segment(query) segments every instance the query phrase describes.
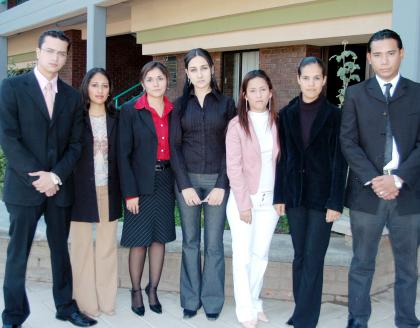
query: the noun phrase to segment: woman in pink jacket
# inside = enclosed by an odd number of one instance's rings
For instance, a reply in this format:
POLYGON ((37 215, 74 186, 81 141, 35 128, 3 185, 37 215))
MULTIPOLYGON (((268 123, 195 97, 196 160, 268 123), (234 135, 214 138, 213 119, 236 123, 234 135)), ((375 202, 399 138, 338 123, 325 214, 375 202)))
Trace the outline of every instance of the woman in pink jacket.
POLYGON ((242 84, 237 116, 230 121, 226 138, 227 173, 229 178, 231 190, 227 206, 227 216, 231 230, 234 291, 237 318, 243 327, 250 328, 256 327, 258 320, 268 322, 267 318, 263 311, 262 302, 259 297, 268 260, 268 253, 272 236, 278 220, 278 216, 273 207, 273 194, 276 162, 279 155, 279 147, 278 136, 275 122, 277 115, 273 105, 272 84, 265 72, 261 70, 255 70, 248 73, 244 78, 242 84))

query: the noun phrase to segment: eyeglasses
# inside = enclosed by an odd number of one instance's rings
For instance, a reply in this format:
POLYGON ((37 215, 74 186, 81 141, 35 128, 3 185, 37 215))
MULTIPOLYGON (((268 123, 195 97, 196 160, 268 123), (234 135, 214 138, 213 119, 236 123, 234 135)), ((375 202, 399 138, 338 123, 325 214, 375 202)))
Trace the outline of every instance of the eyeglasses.
POLYGON ((67 52, 62 51, 58 51, 50 48, 42 48, 40 49, 48 54, 48 55, 53 56, 57 55, 61 58, 63 59, 67 58, 67 52))

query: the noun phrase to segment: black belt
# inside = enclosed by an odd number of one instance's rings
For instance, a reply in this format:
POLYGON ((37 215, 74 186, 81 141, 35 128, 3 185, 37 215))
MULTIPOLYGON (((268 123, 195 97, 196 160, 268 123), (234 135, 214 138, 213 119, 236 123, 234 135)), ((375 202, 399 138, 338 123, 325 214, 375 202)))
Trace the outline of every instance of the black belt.
POLYGON ((166 169, 170 168, 170 161, 164 160, 162 161, 157 161, 155 165, 155 171, 162 171, 166 169))

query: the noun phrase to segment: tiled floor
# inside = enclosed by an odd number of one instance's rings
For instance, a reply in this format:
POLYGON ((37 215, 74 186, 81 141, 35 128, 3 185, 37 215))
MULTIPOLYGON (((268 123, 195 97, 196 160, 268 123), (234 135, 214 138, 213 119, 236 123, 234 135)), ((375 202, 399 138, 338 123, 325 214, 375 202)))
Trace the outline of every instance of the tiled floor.
MULTIPOLYGON (((235 316, 234 302, 232 298, 227 299, 221 315, 217 321, 211 322, 207 320, 202 309, 196 317, 188 320, 182 320, 182 313, 179 303, 179 295, 175 293, 160 292, 159 294, 164 313, 159 315, 152 312, 146 307, 146 314, 141 319, 131 312, 129 292, 127 289, 119 289, 118 294, 116 316, 103 315, 98 318, 99 324, 95 326, 99 328, 118 327, 143 327, 166 328, 191 327, 204 328, 215 328, 240 327, 235 316)), ((24 324, 24 328, 39 328, 43 327, 54 328, 73 327, 68 323, 60 322, 54 318, 55 313, 50 284, 29 282, 27 287, 29 300, 31 305, 31 315, 24 324)), ((385 292, 372 297, 373 313, 369 324, 370 328, 389 328, 394 327, 393 320, 393 293, 391 289, 385 292)), ((271 322, 258 324, 260 328, 279 327, 289 327, 284 324, 293 310, 293 302, 268 300, 264 301, 265 311, 271 322)), ((328 303, 322 305, 320 321, 318 327, 325 328, 345 327, 347 314, 346 306, 328 303)), ((0 308, 3 308, 3 302, 2 291, 0 291, 1 296, 0 303, 0 308)), ((420 313, 420 300, 418 300, 416 310, 420 313)))

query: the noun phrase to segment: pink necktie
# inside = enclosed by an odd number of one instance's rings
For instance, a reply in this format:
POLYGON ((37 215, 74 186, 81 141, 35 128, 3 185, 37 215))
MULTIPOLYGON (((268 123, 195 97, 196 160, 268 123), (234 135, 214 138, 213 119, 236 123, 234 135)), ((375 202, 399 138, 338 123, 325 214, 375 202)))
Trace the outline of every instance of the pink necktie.
POLYGON ((54 103, 54 96, 53 92, 52 83, 50 82, 49 81, 45 87, 44 94, 44 95, 46 103, 50 118, 52 118, 54 103))

